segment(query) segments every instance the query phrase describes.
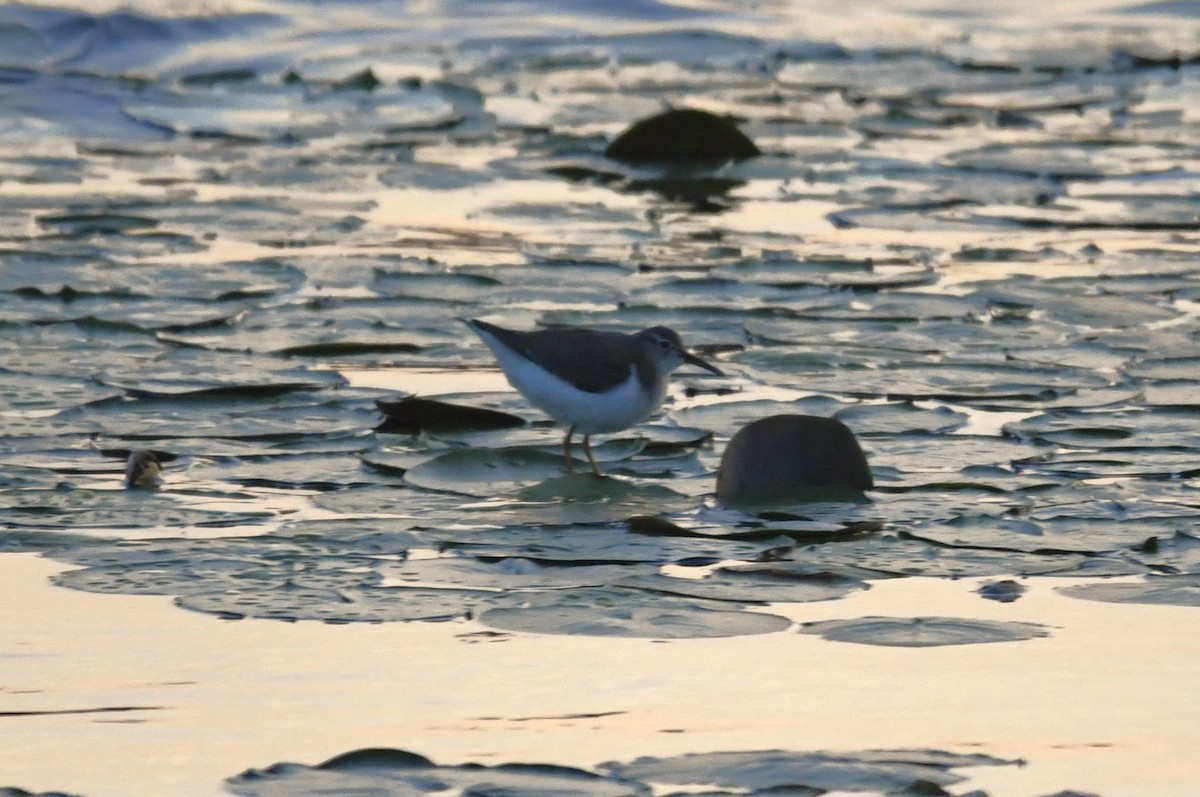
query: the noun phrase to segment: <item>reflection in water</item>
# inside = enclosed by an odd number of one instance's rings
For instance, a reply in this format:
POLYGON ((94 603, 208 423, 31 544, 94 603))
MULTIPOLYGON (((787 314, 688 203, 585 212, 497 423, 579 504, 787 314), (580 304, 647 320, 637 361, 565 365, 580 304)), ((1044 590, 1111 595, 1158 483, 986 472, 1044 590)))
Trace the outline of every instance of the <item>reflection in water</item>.
POLYGON ((871 615, 909 617, 941 613, 993 621, 1034 621, 1051 627, 1050 637, 1015 643, 926 648, 886 648, 825 641, 816 636, 778 633, 721 640, 648 640, 489 633, 476 623, 341 625, 222 620, 176 609, 162 597, 98 596, 48 586, 47 577, 62 567, 31 555, 0 557, 7 594, 0 611, 12 645, 7 659, 5 712, 29 712, 2 719, 21 741, 0 751, 0 770, 13 785, 108 795, 124 794, 130 782, 162 794, 217 794, 221 779, 277 760, 316 763, 357 747, 390 746, 416 750, 440 762, 549 762, 590 768, 604 761, 712 750, 792 749, 838 751, 929 748, 1025 759, 1026 766, 965 770, 970 785, 995 794, 1035 794, 1067 788, 1108 793, 1136 770, 1139 791, 1184 795, 1195 785, 1189 748, 1197 706, 1186 686, 1198 676, 1200 621, 1192 608, 1104 605, 1056 595, 1057 579, 1028 579, 1029 593, 1013 605, 981 600, 973 591, 980 580, 889 579, 837 602, 774 605, 770 610, 801 623, 871 615), (59 713, 116 706, 158 708, 115 715, 59 713))

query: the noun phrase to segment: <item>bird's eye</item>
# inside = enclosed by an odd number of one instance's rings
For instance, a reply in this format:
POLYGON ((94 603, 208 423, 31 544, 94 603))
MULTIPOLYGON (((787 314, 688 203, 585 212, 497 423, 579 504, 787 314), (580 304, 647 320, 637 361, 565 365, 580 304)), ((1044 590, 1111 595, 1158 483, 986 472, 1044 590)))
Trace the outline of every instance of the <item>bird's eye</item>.
POLYGON ((659 345, 661 349, 666 350, 671 349, 672 345, 670 341, 664 338, 665 339, 659 339, 659 345))

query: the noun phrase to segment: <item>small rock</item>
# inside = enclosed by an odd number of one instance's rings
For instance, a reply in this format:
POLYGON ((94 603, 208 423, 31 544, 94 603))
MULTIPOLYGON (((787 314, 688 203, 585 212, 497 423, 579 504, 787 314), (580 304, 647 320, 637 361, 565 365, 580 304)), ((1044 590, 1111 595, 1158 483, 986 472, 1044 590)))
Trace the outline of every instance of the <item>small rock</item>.
POLYGON ((738 431, 730 441, 722 457, 717 477, 717 497, 725 503, 760 503, 833 497, 838 490, 857 493, 874 487, 873 479, 863 451, 849 428, 836 419, 800 415, 780 414, 752 422, 738 431))
POLYGON ((605 151, 606 157, 626 163, 667 162, 706 160, 743 160, 760 155, 761 151, 736 125, 732 119, 696 109, 673 109, 636 122, 612 141, 605 151))
POLYGON ((999 581, 989 582, 980 586, 976 591, 982 598, 1006 603, 1013 602, 1022 596, 1027 589, 1017 582, 1010 579, 999 581))

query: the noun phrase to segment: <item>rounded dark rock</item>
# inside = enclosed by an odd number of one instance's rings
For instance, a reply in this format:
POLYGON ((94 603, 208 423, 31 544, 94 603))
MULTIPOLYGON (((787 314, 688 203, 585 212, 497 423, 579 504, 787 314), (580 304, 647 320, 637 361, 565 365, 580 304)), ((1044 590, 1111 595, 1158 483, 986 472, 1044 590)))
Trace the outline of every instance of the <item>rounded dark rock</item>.
POLYGON ((781 414, 757 420, 740 429, 731 439, 722 456, 717 479, 717 496, 724 503, 760 503, 830 497, 838 491, 857 493, 874 487, 873 479, 863 451, 851 430, 837 419, 791 414, 781 414))
POLYGON ((604 152, 607 157, 627 163, 668 162, 707 160, 744 160, 761 154, 759 148, 737 126, 731 118, 696 109, 672 109, 636 122, 611 142, 604 152))

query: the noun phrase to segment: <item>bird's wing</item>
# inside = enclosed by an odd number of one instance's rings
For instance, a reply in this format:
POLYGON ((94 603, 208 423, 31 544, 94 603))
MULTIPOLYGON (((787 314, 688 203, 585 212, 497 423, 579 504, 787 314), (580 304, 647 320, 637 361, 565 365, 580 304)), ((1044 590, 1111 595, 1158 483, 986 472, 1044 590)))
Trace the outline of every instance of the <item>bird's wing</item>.
POLYGON ((535 363, 553 371, 572 373, 571 381, 584 392, 601 393, 618 386, 629 378, 631 364, 637 345, 630 336, 616 332, 599 332, 570 327, 561 327, 526 333, 518 350, 522 351, 535 363))

